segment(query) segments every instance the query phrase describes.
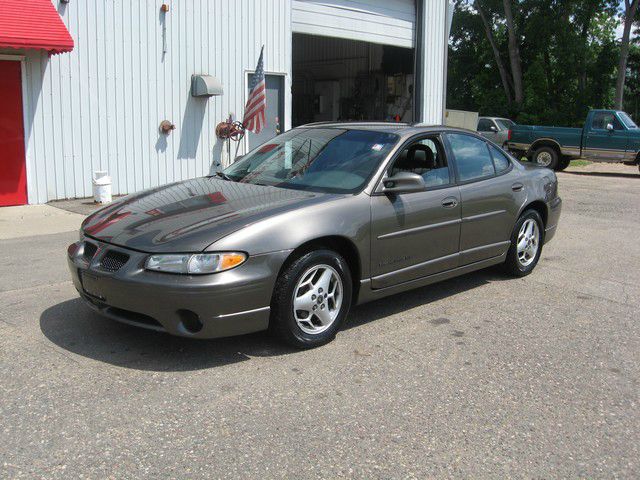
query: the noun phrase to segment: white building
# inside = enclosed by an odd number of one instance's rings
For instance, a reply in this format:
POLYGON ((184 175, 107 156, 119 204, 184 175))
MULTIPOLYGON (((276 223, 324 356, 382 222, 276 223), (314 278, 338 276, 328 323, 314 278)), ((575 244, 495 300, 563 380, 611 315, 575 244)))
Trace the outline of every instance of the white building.
MULTIPOLYGON (((281 131, 309 121, 348 119, 421 121, 442 124, 446 81, 446 49, 451 8, 446 0, 154 0, 5 0, 0 14, 0 124, 0 142, 4 166, 0 171, 0 204, 42 203, 55 199, 91 196, 92 171, 105 170, 112 176, 114 193, 127 193, 175 181, 208 174, 221 161, 228 162, 225 143, 215 136, 215 126, 229 116, 242 117, 250 76, 264 44, 268 94, 267 128, 258 136, 248 135, 237 146, 241 153, 281 131), (191 96, 191 81, 194 74, 208 74, 222 85, 222 94, 209 97, 191 96), (72 51, 55 44, 48 21, 68 30, 73 41, 72 51), (167 136, 158 129, 164 119, 176 126, 167 136)), ((230 157, 237 151, 233 143, 230 157)))

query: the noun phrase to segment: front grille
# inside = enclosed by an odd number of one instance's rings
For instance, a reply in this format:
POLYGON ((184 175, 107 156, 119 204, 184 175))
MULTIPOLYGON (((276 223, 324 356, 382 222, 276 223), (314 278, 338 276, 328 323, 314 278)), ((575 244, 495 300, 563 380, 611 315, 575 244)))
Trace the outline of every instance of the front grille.
POLYGON ((105 270, 112 272, 118 271, 122 266, 124 266, 129 259, 129 255, 118 251, 110 250, 102 257, 101 263, 101 267, 105 270))
POLYGON ((98 249, 98 247, 94 244, 90 242, 85 241, 84 246, 84 251, 83 255, 85 259, 90 261, 95 255, 98 249))

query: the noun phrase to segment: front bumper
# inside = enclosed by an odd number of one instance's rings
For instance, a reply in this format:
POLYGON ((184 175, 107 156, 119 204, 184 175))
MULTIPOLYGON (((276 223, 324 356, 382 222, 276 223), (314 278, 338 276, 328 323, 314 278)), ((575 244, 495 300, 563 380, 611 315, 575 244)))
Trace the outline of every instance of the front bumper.
POLYGON ((69 246, 67 258, 73 284, 87 304, 102 315, 121 322, 176 335, 197 338, 212 338, 244 334, 267 329, 269 321, 271 295, 279 270, 290 252, 284 251, 252 256, 241 266, 225 272, 207 275, 182 275, 148 271, 143 268, 148 254, 119 247, 88 238, 85 242, 78 242, 69 246), (107 258, 117 258, 118 262, 108 262, 107 258), (92 254, 95 246, 98 252, 92 254))

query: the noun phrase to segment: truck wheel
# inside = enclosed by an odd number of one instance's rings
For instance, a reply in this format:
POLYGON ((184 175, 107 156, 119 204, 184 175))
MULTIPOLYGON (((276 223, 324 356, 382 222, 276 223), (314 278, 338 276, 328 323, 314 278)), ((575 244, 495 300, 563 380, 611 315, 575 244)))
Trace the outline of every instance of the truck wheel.
POLYGON ((562 171, 566 169, 569 165, 570 164, 571 158, 567 156, 562 156, 560 160, 556 169, 558 171, 562 171))
POLYGON ((533 161, 540 166, 546 167, 554 170, 558 167, 559 158, 558 154, 554 148, 545 146, 539 148, 534 152, 533 157, 533 161))

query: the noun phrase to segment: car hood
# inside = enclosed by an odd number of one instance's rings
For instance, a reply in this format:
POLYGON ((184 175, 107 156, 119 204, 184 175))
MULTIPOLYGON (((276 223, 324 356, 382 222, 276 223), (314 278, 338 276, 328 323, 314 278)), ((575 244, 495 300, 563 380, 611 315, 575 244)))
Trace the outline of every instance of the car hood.
POLYGON ((211 177, 204 177, 156 188, 126 197, 92 214, 82 223, 82 230, 85 235, 113 244, 145 252, 198 252, 227 235, 259 220, 316 202, 320 202, 329 195, 295 190, 233 182, 211 177))

